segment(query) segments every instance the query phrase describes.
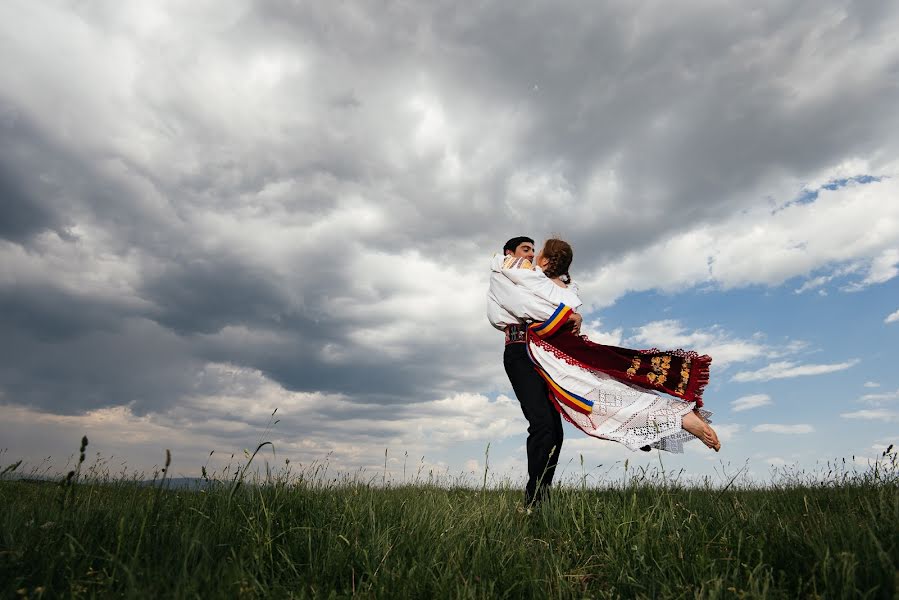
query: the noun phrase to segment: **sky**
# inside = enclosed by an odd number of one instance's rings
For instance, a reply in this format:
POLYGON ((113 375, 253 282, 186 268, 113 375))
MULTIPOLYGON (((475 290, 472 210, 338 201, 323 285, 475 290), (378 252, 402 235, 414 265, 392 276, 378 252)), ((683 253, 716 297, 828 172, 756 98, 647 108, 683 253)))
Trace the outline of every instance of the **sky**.
POLYGON ((397 482, 415 472, 519 482, 526 470, 526 423, 502 368, 503 337, 485 319, 489 260, 511 236, 563 237, 575 248, 571 273, 582 293, 585 332, 596 341, 632 347, 690 348, 714 357, 706 403, 724 446, 718 455, 693 442, 683 455, 634 453, 567 428, 559 476, 617 477, 625 462, 722 481, 740 471, 760 481, 783 469, 813 470, 836 458, 862 467, 899 438, 899 136, 899 4, 827 0, 736 3, 684 0, 674 12, 666 2, 474 2, 461 11, 455 2, 162 1, 147 3, 11 0, 0 4, 0 445, 0 467, 20 459, 61 469, 87 434, 91 458, 99 454, 113 467, 150 471, 172 449, 172 473, 190 477, 266 440, 274 444, 273 464, 326 464, 335 472, 387 475, 397 482))

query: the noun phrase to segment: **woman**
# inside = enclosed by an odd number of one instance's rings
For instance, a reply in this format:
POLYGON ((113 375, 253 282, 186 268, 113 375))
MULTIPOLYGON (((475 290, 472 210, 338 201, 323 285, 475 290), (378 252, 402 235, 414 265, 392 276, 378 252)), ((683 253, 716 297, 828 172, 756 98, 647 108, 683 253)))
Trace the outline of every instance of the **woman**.
POLYGON ((544 277, 535 278, 533 273, 514 268, 503 269, 503 274, 515 283, 538 295, 554 301, 560 297, 557 286, 565 290, 558 310, 550 319, 530 326, 527 335, 528 350, 537 370, 547 382, 551 400, 563 417, 587 434, 597 438, 618 441, 633 450, 655 448, 672 452, 682 452, 682 442, 696 438, 717 452, 721 446, 716 434, 706 421, 710 413, 702 409, 702 392, 708 380, 710 357, 683 351, 636 350, 596 344, 567 326, 571 308, 580 304, 576 287, 571 284, 568 272, 573 256, 571 246, 562 240, 549 238, 535 260, 544 277))

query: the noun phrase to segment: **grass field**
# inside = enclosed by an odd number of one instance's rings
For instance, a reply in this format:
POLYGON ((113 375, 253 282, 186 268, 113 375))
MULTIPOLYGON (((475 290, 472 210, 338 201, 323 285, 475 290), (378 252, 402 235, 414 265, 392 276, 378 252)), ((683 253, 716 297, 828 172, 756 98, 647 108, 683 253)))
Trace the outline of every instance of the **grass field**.
POLYGON ((152 598, 217 597, 544 598, 815 598, 897 598, 899 594, 899 473, 895 451, 865 473, 836 469, 813 477, 793 474, 759 487, 684 485, 661 474, 634 473, 602 486, 572 485, 554 490, 552 502, 530 515, 519 511, 520 489, 502 485, 457 487, 430 480, 402 486, 349 478, 327 479, 319 468, 293 473, 288 465, 250 485, 236 477, 207 476, 203 490, 174 489, 163 472, 152 486, 94 471, 48 481, 14 479, 10 466, 0 482, 0 597, 143 597, 152 598))

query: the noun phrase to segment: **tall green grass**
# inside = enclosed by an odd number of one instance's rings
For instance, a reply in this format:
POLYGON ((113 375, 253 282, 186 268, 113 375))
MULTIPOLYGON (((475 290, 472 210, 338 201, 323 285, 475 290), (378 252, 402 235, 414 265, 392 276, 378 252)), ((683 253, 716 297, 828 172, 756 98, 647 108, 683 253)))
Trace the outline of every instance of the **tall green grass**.
POLYGON ((69 474, 53 481, 12 479, 14 468, 0 482, 0 597, 304 598, 309 597, 454 598, 814 598, 895 598, 899 593, 899 471, 896 452, 885 452, 876 465, 864 472, 834 467, 828 475, 784 472, 763 487, 688 485, 660 470, 629 472, 626 477, 588 484, 587 477, 555 490, 551 501, 530 515, 520 509, 521 489, 504 483, 470 482, 468 488, 417 475, 410 485, 395 485, 379 477, 328 477, 322 463, 295 472, 290 463, 239 486, 250 462, 205 477, 202 490, 173 489, 164 466, 150 486, 97 468, 82 473, 83 458, 69 474))

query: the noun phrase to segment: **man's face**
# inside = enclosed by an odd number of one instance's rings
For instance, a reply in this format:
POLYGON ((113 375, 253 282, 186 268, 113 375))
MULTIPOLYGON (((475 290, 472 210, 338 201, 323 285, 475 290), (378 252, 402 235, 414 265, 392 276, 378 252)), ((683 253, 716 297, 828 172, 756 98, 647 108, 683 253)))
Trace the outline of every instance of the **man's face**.
POLYGON ((535 251, 533 244, 529 242, 523 242, 517 246, 513 256, 525 258, 533 262, 535 251))

